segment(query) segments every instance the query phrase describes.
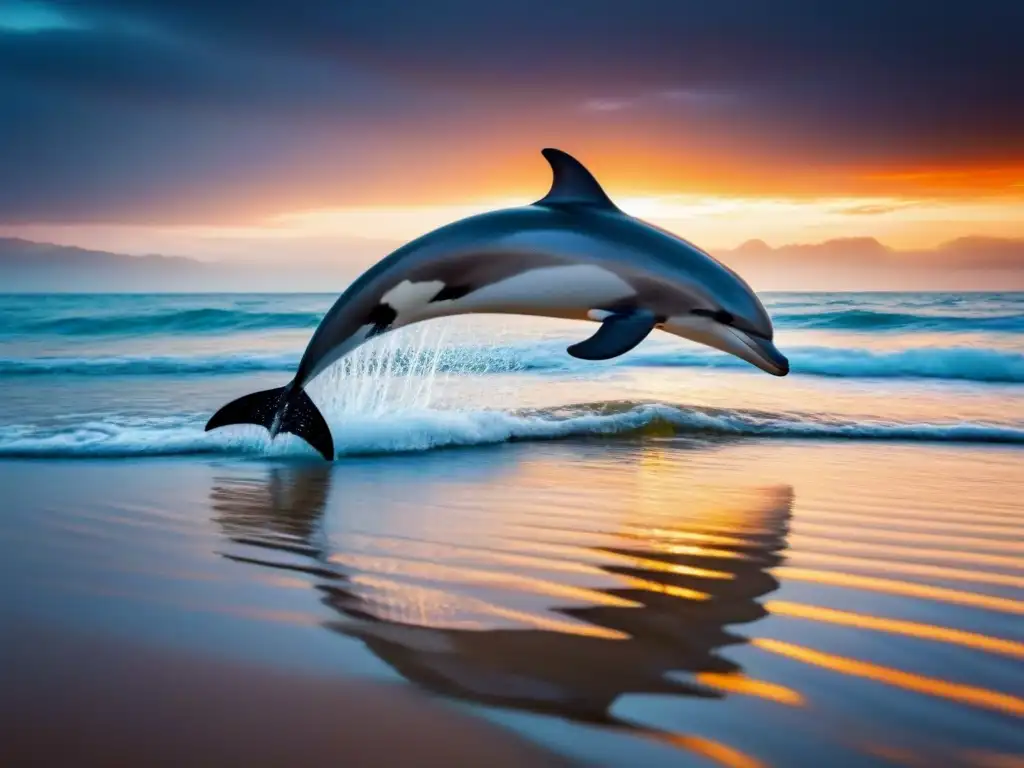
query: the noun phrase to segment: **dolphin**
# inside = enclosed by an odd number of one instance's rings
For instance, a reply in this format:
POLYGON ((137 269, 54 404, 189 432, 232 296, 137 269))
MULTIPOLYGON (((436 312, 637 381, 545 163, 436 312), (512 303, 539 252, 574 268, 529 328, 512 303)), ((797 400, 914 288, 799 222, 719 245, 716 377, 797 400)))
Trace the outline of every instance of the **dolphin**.
POLYGON ((656 328, 732 354, 775 376, 787 375, 789 363, 775 346, 771 319, 753 290, 739 275, 702 250, 674 234, 625 214, 612 202, 592 174, 576 159, 559 149, 541 150, 552 169, 553 181, 548 195, 530 205, 472 216, 434 230, 402 246, 361 275, 335 302, 312 336, 291 382, 283 387, 249 394, 225 405, 210 418, 205 430, 238 424, 258 424, 268 429, 272 437, 281 432, 298 435, 331 462, 335 451, 329 427, 304 387, 339 359, 372 338, 424 320, 467 313, 504 313, 600 322, 594 335, 566 349, 571 356, 586 360, 608 360, 632 350, 656 328))

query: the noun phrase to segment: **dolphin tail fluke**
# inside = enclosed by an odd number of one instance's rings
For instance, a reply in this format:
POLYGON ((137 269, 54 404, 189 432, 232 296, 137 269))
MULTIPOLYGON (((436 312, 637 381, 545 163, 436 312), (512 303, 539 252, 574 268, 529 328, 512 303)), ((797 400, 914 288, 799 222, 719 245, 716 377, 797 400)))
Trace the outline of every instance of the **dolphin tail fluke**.
POLYGON ((301 438, 315 449, 328 461, 334 460, 334 446, 329 426, 315 404, 305 391, 289 386, 252 393, 237 399, 220 408, 210 419, 205 427, 206 431, 229 425, 252 424, 265 427, 273 436, 280 432, 293 434, 301 438))

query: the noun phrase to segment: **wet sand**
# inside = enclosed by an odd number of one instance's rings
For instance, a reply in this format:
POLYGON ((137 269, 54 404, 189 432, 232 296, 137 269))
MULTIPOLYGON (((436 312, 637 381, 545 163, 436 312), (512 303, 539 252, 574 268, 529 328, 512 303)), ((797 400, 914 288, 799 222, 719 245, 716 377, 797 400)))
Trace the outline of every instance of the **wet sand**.
POLYGON ((1024 538, 1019 451, 1011 448, 795 441, 705 440, 651 437, 533 443, 380 457, 349 457, 333 463, 205 457, 121 460, 0 461, 0 731, 0 765, 394 764, 411 752, 422 765, 546 765, 559 758, 604 766, 1004 766, 1024 758, 1024 634, 1024 538))
POLYGON ((492 768, 565 765, 569 763, 496 726, 486 723, 404 686, 353 679, 321 677, 210 658, 35 623, 6 627, 2 633, 4 662, 0 674, 0 766, 184 766, 213 765, 279 766, 391 766, 402 763, 429 766, 486 765, 492 768))

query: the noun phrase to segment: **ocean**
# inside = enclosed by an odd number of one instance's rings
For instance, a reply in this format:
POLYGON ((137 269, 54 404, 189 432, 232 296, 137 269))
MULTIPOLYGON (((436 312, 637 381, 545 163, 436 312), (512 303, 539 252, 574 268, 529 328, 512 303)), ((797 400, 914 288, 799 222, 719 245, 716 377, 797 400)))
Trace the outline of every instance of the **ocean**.
POLYGON ((404 681, 572 759, 598 765, 1009 765, 1024 752, 1024 293, 776 293, 763 296, 793 373, 777 379, 733 358, 657 332, 629 354, 601 364, 574 360, 564 348, 592 333, 593 325, 478 315, 427 323, 378 339, 316 380, 309 391, 330 422, 339 458, 330 466, 298 439, 243 426, 203 433, 204 421, 229 399, 287 382, 314 328, 336 295, 0 295, 0 484, 6 498, 0 520, 0 609, 6 615, 282 668, 404 681))

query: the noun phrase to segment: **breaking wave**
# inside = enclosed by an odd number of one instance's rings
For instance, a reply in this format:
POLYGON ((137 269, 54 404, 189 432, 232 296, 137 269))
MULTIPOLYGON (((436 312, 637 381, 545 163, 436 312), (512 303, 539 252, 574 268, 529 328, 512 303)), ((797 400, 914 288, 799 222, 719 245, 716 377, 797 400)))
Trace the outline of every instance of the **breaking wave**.
MULTIPOLYGON (((925 347, 886 351, 857 348, 823 347, 797 347, 784 350, 790 360, 792 373, 827 377, 903 379, 938 379, 995 383, 1024 383, 1024 353, 1008 350, 963 347, 937 348, 925 347)), ((631 364, 657 366, 702 366, 718 368, 745 368, 747 364, 734 357, 686 350, 675 353, 639 354, 631 364)))
POLYGON ((954 333, 989 332, 1024 333, 1024 313, 997 315, 940 315, 925 313, 891 312, 861 309, 832 310, 801 313, 778 313, 773 315, 773 320, 777 327, 858 331, 881 331, 954 333))
MULTIPOLYGON (((811 414, 784 414, 626 402, 586 404, 545 411, 455 411, 426 409, 394 413, 384 417, 348 416, 331 420, 338 456, 410 452, 457 446, 477 446, 508 442, 651 435, 712 439, 733 438, 771 438, 1024 444, 1024 427, 979 423, 908 423, 852 420, 811 414)), ((271 443, 265 431, 252 427, 227 428, 210 433, 203 432, 201 416, 152 418, 113 418, 58 427, 15 425, 0 427, 0 457, 67 457, 98 458, 218 454, 259 457, 314 457, 315 452, 295 437, 283 434, 271 443)))

